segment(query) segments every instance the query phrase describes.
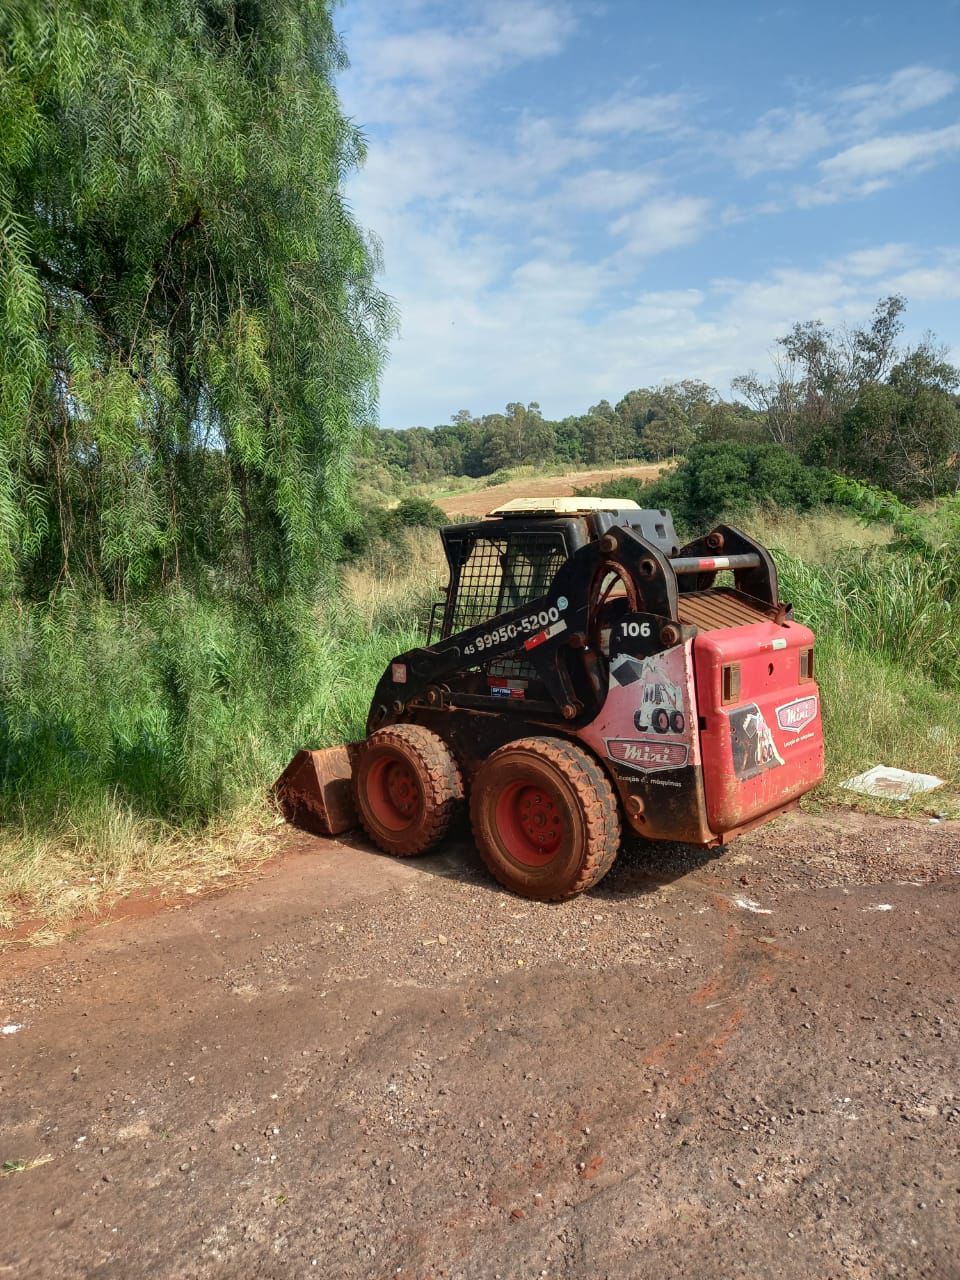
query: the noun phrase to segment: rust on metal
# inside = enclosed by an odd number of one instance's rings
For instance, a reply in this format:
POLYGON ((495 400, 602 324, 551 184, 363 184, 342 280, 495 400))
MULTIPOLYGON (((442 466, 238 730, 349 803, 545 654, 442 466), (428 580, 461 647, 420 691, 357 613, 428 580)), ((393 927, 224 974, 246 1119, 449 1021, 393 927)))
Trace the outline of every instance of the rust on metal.
POLYGON ((286 820, 293 825, 315 834, 338 836, 359 824, 351 792, 352 761, 358 744, 348 744, 319 750, 300 750, 274 784, 272 792, 286 820))
POLYGON ((678 603, 678 614, 681 622, 696 626, 703 631, 754 624, 773 619, 776 615, 776 608, 759 602, 747 603, 734 591, 719 588, 681 594, 678 603))

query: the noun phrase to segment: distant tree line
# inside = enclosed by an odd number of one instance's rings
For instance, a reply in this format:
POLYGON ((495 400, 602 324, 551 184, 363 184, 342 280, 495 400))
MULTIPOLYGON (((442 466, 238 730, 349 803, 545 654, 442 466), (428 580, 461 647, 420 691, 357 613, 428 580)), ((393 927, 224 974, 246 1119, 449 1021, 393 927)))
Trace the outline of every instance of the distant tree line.
POLYGON ((900 346, 905 299, 895 295, 881 300, 865 327, 830 329, 817 320, 799 323, 776 341, 773 376, 764 380, 755 371, 736 377, 732 383, 735 399, 725 400, 707 383, 692 379, 629 391, 614 405, 603 399, 584 414, 548 421, 537 403, 511 402, 503 412, 477 417, 463 408, 446 425, 376 432, 375 450, 386 464, 418 483, 444 475, 487 476, 503 468, 531 464, 611 464, 635 458, 657 461, 686 454, 694 445, 727 442, 748 446, 779 445, 807 465, 828 468, 889 490, 908 500, 931 499, 956 490, 960 481, 960 374, 931 336, 912 347, 900 346))
POLYGON ((381 459, 421 482, 443 475, 486 476, 504 468, 543 463, 602 464, 637 458, 658 460, 682 454, 706 423, 737 408, 723 404, 714 389, 696 379, 628 392, 615 406, 604 399, 580 415, 572 415, 556 421, 544 418, 538 403, 510 402, 503 413, 475 416, 467 409, 458 410, 449 424, 403 430, 380 429, 375 437, 381 459))

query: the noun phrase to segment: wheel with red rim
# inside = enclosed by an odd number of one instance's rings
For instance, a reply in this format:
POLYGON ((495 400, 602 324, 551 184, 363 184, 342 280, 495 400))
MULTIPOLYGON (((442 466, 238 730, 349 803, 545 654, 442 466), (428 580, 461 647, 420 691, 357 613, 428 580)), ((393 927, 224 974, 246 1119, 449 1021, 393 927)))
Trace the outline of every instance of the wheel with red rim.
POLYGON ((670 727, 670 721, 669 716, 666 710, 662 708, 657 708, 653 714, 651 722, 655 730, 659 733, 664 733, 668 731, 670 727))
POLYGON ((683 733, 685 726, 685 719, 683 713, 679 711, 675 711, 670 714, 669 720, 671 729, 677 733, 683 733))
POLYGON ((386 852, 401 856, 410 856, 425 852, 442 838, 463 798, 463 784, 459 768, 450 750, 439 736, 418 725, 399 724, 379 729, 363 743, 354 764, 352 782, 355 805, 362 824, 375 843, 386 852))
POLYGON ((536 737, 509 743, 495 751, 480 767, 472 783, 470 809, 475 840, 484 863, 500 883, 522 896, 547 901, 569 898, 596 884, 613 864, 620 844, 620 819, 614 792, 600 765, 584 751, 567 740, 536 737))

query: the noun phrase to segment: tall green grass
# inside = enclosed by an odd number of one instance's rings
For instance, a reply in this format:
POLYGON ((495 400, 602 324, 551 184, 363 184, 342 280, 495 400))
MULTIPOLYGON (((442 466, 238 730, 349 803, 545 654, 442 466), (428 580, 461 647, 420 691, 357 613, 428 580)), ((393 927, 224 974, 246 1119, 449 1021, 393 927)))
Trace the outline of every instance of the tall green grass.
MULTIPOLYGON (((842 781, 878 763, 939 775, 956 788, 960 781, 960 545, 954 536, 926 541, 915 533, 911 541, 889 542, 894 531, 885 508, 856 546, 851 538, 839 539, 833 553, 807 558, 805 520, 783 521, 782 538, 772 529, 770 538, 779 573, 780 596, 794 604, 796 616, 817 632, 817 679, 821 686, 827 750, 827 780, 823 795, 851 801, 852 793, 838 789, 842 781), (804 557, 794 553, 798 545, 804 547, 804 557), (879 529, 884 542, 874 541, 879 529)), ((948 788, 911 805, 957 811, 956 792, 948 788)), ((829 520, 850 520, 836 513, 829 520)), ((928 528, 947 528, 932 521, 928 528)))
POLYGON ((846 483, 840 496, 860 508, 860 516, 832 507, 804 514, 762 509, 736 519, 773 550, 779 571, 781 597, 792 602, 797 616, 817 631, 817 678, 821 686, 827 748, 827 780, 821 795, 850 802, 853 796, 838 784, 878 762, 935 774, 955 785, 914 802, 909 808, 959 809, 955 787, 960 783, 960 537, 955 499, 926 512, 905 507, 891 496, 846 483))
POLYGON ((817 678, 821 691, 826 747, 827 780, 817 794, 825 801, 869 803, 886 811, 890 802, 866 802, 840 786, 846 780, 878 763, 933 774, 943 778, 951 786, 920 797, 906 806, 907 811, 943 810, 960 817, 956 787, 960 786, 960 705, 956 693, 945 689, 922 673, 855 645, 829 630, 819 632, 816 652, 817 678))
POLYGON ((960 563, 955 552, 949 547, 921 554, 904 547, 843 552, 826 564, 816 565, 784 552, 776 552, 782 597, 794 603, 799 615, 823 636, 829 635, 874 656, 880 656, 908 672, 921 674, 945 689, 960 688, 960 563))
POLYGON ((365 563, 350 568, 319 603, 295 597, 266 608, 172 590, 132 609, 63 591, 51 605, 22 606, 0 616, 0 889, 49 906, 60 880, 122 878, 156 865, 158 848, 175 859, 191 841, 196 851, 211 835, 232 837, 270 820, 267 789, 297 749, 362 737, 372 690, 393 655, 422 642, 422 627, 437 587, 438 567, 415 530, 388 551, 381 547, 365 563))
POLYGON ((0 734, 4 820, 56 823, 59 815, 75 816, 106 791, 119 795, 134 812, 188 826, 206 821, 244 803, 271 779, 298 745, 330 743, 362 731, 370 675, 379 675, 397 646, 406 647, 415 639, 408 625, 372 629, 353 609, 330 605, 317 611, 295 601, 261 610, 201 600, 184 592, 172 592, 129 612, 98 599, 60 597, 52 608, 23 608, 0 628, 0 657, 4 692, 0 734))

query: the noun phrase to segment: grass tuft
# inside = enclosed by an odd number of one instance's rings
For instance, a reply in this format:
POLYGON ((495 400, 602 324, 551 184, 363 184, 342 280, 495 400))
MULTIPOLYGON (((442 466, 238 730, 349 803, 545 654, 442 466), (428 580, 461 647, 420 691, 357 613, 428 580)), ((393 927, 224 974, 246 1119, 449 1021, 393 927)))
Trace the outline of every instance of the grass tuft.
POLYGON ((28 1172, 52 1162, 53 1157, 50 1153, 34 1157, 5 1160, 0 1167, 0 1177, 5 1177, 21 1173, 28 1172))

